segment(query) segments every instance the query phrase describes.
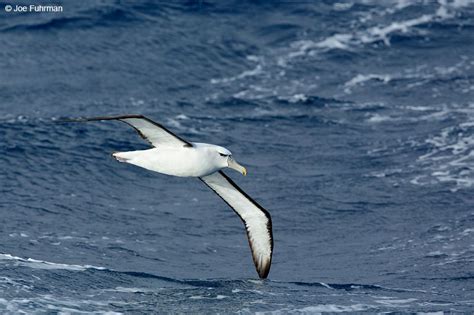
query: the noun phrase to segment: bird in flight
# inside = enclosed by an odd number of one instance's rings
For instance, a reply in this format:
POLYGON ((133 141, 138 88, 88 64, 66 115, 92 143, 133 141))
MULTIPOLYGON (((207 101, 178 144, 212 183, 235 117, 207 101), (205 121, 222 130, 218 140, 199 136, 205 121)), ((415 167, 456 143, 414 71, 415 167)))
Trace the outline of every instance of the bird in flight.
POLYGON ((234 183, 222 170, 227 167, 242 173, 245 177, 247 169, 235 161, 231 152, 226 148, 211 144, 190 142, 176 135, 163 126, 142 115, 124 115, 120 116, 84 118, 65 120, 65 122, 79 122, 117 120, 132 126, 142 138, 148 141, 152 148, 145 150, 140 150, 125 152, 118 152, 111 154, 117 161, 132 164, 156 172, 173 176, 186 177, 197 177, 210 188, 231 207, 244 223, 256 270, 260 278, 265 279, 270 271, 273 249, 272 220, 268 211, 261 206, 234 183))

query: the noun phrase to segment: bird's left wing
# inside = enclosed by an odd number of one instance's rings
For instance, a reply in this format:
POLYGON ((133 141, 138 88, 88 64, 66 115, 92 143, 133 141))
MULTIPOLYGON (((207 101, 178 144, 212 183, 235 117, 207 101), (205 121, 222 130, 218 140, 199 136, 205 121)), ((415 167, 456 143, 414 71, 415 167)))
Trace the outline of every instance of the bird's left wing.
POLYGON ((142 115, 125 115, 121 116, 111 116, 103 117, 83 118, 67 120, 63 122, 81 122, 92 121, 115 120, 121 121, 133 127, 139 134, 143 138, 149 142, 153 146, 157 147, 161 145, 165 145, 170 146, 177 145, 181 146, 192 147, 191 143, 176 135, 163 126, 142 115))
POLYGON ((242 220, 246 228, 248 239, 250 245, 255 266, 260 278, 267 278, 271 264, 273 248, 272 222, 269 212, 262 207, 237 186, 230 178, 221 171, 219 171, 210 175, 199 178, 227 203, 239 216, 242 220))

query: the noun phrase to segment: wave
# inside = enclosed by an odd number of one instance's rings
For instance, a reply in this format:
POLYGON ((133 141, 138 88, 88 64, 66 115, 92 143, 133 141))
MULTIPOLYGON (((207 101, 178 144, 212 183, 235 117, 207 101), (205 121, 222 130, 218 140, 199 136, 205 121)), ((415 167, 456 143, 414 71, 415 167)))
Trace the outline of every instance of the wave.
POLYGON ((452 182, 457 185, 451 191, 456 191, 461 188, 467 188, 474 187, 474 168, 472 167, 474 159, 474 104, 471 104, 466 107, 455 108, 447 111, 449 116, 456 115, 465 117, 454 125, 449 126, 442 129, 439 134, 429 137, 419 145, 429 147, 428 152, 418 157, 417 164, 423 168, 430 171, 430 173, 417 176, 410 183, 417 185, 422 185, 430 183, 432 177, 438 182, 452 182))
POLYGON ((127 304, 125 302, 117 301, 97 301, 90 299, 82 299, 82 300, 73 298, 57 297, 50 295, 42 295, 38 297, 22 298, 8 299, 0 297, 0 310, 4 311, 4 314, 36 314, 43 313, 48 314, 52 313, 56 314, 88 314, 119 315, 124 313, 111 310, 112 306, 115 307, 127 304), (35 311, 31 312, 33 308, 35 311))
POLYGON ((90 265, 80 265, 57 263, 51 262, 29 258, 23 258, 15 256, 9 254, 5 254, 1 253, 0 256, 0 260, 9 260, 13 261, 17 264, 23 266, 35 269, 44 269, 55 270, 53 269, 76 271, 84 271, 88 269, 103 270, 107 269, 103 267, 94 266, 90 265))
MULTIPOLYGON (((302 40, 296 41, 291 44, 292 52, 285 56, 280 58, 279 65, 285 66, 291 59, 309 54, 313 54, 319 51, 326 51, 335 49, 350 50, 355 49, 356 47, 381 41, 389 47, 391 43, 390 38, 391 34, 404 33, 409 33, 414 27, 430 23, 444 21, 455 17, 458 10, 474 4, 474 1, 455 1, 450 3, 445 1, 440 1, 438 9, 433 14, 425 14, 415 18, 400 21, 396 21, 384 26, 374 26, 361 30, 350 33, 343 33, 335 34, 318 41, 310 40, 302 40)), ((394 13, 394 9, 390 8, 380 12, 381 16, 394 13)), ((399 10, 403 9, 407 6, 401 6, 396 9, 399 10)))
MULTIPOLYGON (((266 49, 259 55, 249 54, 244 61, 245 67, 234 75, 210 79, 210 84, 228 88, 221 93, 230 94, 235 98, 247 100, 260 100, 266 98, 284 98, 298 100, 307 95, 321 94, 315 92, 325 88, 327 83, 317 75, 312 75, 314 69, 318 73, 323 73, 334 70, 331 65, 321 65, 321 61, 327 59, 341 62, 367 55, 365 51, 369 47, 377 49, 383 46, 387 48, 391 47, 393 42, 409 39, 416 39, 424 46, 425 39, 435 35, 435 29, 431 34, 427 33, 437 25, 443 25, 452 19, 459 28, 459 23, 456 19, 464 9, 472 5, 474 1, 456 1, 452 2, 440 1, 434 5, 428 5, 420 3, 405 3, 388 6, 378 3, 369 2, 363 4, 379 10, 361 10, 351 9, 351 12, 358 12, 353 16, 349 13, 352 24, 336 29, 333 33, 317 39, 307 35, 279 46, 266 49), (417 5, 423 14, 414 17, 410 7, 417 5), (400 19, 400 16, 407 16, 411 18, 400 19), (364 15, 357 17, 363 13, 368 15, 364 15)), ((350 94, 355 87, 363 85, 370 81, 385 84, 398 83, 398 80, 412 80, 407 84, 423 84, 435 80, 437 75, 448 76, 436 70, 431 73, 427 73, 427 77, 419 77, 417 73, 379 73, 357 74, 351 79, 346 81, 342 88, 346 94, 350 94)), ((340 95, 340 86, 335 90, 323 96, 336 97, 340 95)), ((329 72, 324 79, 333 79, 329 72)), ((219 90, 214 97, 217 98, 221 94, 219 90)), ((466 80, 465 76, 460 76, 460 80, 466 80)), ((336 11, 340 12, 341 8, 337 6, 336 11)), ((314 34, 321 34, 320 30, 314 34)))
POLYGON ((408 167, 400 168, 391 167, 382 171, 373 172, 370 176, 379 177, 394 177, 418 186, 436 185, 441 183, 448 184, 451 192, 474 187, 474 169, 472 165, 474 158, 474 103, 465 104, 448 104, 429 106, 399 106, 395 109, 383 108, 378 112, 370 111, 365 114, 365 122, 374 125, 389 125, 396 128, 411 128, 416 125, 422 124, 430 127, 427 131, 410 138, 403 139, 396 145, 383 146, 369 150, 367 153, 372 156, 382 156, 388 154, 397 154, 408 150, 413 154, 411 159, 408 163, 408 167))
POLYGON ((460 90, 461 93, 467 93, 471 90, 460 83, 467 82, 472 79, 465 73, 473 68, 473 62, 465 56, 462 56, 459 61, 452 63, 451 65, 431 67, 419 67, 409 68, 391 73, 372 73, 364 74, 360 73, 344 83, 344 92, 349 95, 355 88, 371 84, 380 83, 386 85, 390 83, 395 85, 396 84, 403 86, 404 89, 411 90, 416 87, 424 86, 430 84, 450 83, 458 81, 458 85, 462 86, 460 90))
POLYGON ((426 293, 426 291, 400 288, 392 288, 369 284, 362 284, 350 283, 346 284, 334 283, 312 282, 283 282, 286 284, 291 284, 299 286, 319 287, 324 288, 335 290, 352 291, 379 291, 396 292, 400 293, 407 292, 407 293, 411 292, 426 293))
POLYGON ((24 258, 16 256, 10 254, 0 253, 0 261, 13 261, 15 265, 34 269, 51 270, 82 271, 80 272, 89 271, 97 271, 122 275, 145 279, 155 279, 178 284, 184 284, 199 287, 213 287, 215 288, 230 285, 241 284, 247 282, 247 280, 208 279, 210 280, 193 279, 183 280, 166 277, 144 272, 134 271, 121 271, 99 266, 58 263, 30 258, 24 258))
POLYGON ((0 260, 14 261, 16 265, 35 269, 50 270, 85 271, 90 270, 111 273, 145 279, 154 279, 197 287, 213 288, 242 286, 253 285, 290 285, 314 287, 318 287, 333 290, 353 291, 358 290, 371 291, 376 290, 400 292, 410 292, 410 290, 387 288, 376 285, 350 283, 346 284, 315 282, 285 281, 270 280, 236 279, 177 279, 144 272, 134 271, 121 271, 98 266, 59 263, 29 258, 24 258, 8 254, 0 253, 0 260))
POLYGON ((256 312, 256 314, 311 314, 334 313, 346 313, 368 311, 377 307, 375 305, 359 304, 348 305, 326 304, 321 304, 319 305, 309 306, 301 308, 284 308, 273 311, 265 312, 256 312))

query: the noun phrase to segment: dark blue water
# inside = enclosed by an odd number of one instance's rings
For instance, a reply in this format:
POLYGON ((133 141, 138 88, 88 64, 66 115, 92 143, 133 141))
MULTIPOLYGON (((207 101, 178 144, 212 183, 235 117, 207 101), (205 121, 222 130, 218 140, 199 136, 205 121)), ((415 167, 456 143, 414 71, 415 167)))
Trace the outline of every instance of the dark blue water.
POLYGON ((473 312, 474 308, 474 3, 466 0, 440 1, 273 2, 255 1, 63 1, 63 13, 6 13, 0 5, 0 313, 124 313, 167 312, 252 313, 389 312, 473 312), (190 141, 215 143, 229 148, 249 171, 249 176, 226 172, 246 191, 271 212, 273 218, 275 249, 269 280, 259 281, 254 269, 243 226, 233 211, 197 179, 172 178, 113 161, 110 152, 147 148, 147 144, 124 124, 113 122, 82 124, 57 124, 60 118, 129 113, 147 115, 190 141))

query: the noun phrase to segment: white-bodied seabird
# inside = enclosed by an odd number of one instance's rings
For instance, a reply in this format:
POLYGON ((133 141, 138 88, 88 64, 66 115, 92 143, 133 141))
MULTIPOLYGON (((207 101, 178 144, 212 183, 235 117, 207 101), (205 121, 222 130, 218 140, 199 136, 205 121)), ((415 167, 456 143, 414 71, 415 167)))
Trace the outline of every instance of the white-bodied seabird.
POLYGON ((85 118, 66 120, 70 122, 78 122, 112 120, 119 120, 133 127, 154 148, 127 152, 117 152, 112 154, 118 161, 133 164, 149 170, 173 176, 188 177, 197 177, 209 187, 231 207, 241 219, 245 225, 254 263, 260 278, 267 278, 270 269, 273 249, 272 222, 269 212, 262 207, 235 184, 221 169, 228 167, 236 170, 244 175, 248 174, 246 169, 235 161, 230 151, 220 146, 210 144, 189 142, 171 132, 160 124, 153 121, 142 115, 126 115, 122 116, 85 118))

